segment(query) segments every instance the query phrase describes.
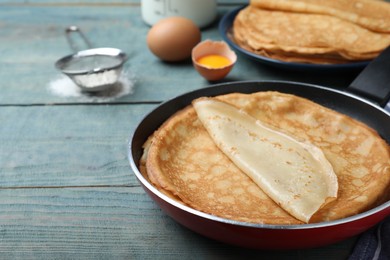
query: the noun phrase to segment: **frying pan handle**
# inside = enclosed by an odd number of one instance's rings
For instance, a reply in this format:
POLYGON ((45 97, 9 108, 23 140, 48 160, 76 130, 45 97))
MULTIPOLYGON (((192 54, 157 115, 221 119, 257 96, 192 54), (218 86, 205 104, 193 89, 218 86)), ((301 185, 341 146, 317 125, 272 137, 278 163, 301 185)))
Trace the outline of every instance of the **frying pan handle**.
POLYGON ((385 105, 384 109, 389 112, 390 112, 390 101, 385 105))
POLYGON ((381 53, 381 54, 367 65, 364 69, 350 85, 347 89, 348 91, 360 94, 376 102, 390 112, 390 103, 388 103, 390 98, 390 46, 381 53))

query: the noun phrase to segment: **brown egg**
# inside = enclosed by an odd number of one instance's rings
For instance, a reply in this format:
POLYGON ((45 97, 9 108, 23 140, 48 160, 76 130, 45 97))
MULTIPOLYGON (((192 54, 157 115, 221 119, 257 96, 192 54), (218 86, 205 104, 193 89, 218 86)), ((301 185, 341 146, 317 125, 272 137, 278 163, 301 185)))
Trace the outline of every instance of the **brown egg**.
POLYGON ((189 19, 182 17, 169 17, 161 20, 154 25, 149 31, 147 37, 147 44, 151 52, 162 60, 171 62, 184 60, 190 57, 192 48, 200 42, 201 38, 201 33, 199 28, 189 19))
POLYGON ((205 40, 194 47, 192 51, 192 61, 195 68, 201 76, 210 81, 219 80, 227 76, 233 67, 237 59, 237 57, 234 51, 232 51, 226 43, 222 41, 217 41, 205 40))

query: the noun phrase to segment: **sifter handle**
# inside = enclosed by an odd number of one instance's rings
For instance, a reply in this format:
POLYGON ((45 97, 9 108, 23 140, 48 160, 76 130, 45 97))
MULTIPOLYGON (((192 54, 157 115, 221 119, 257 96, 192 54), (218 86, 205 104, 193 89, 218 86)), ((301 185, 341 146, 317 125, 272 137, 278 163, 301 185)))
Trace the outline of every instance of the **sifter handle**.
POLYGON ((90 42, 87 38, 77 26, 70 26, 66 28, 65 33, 69 44, 73 51, 77 52, 80 51, 80 50, 72 39, 71 34, 78 33, 81 38, 82 38, 84 42, 88 47, 89 49, 92 48, 92 44, 90 42))

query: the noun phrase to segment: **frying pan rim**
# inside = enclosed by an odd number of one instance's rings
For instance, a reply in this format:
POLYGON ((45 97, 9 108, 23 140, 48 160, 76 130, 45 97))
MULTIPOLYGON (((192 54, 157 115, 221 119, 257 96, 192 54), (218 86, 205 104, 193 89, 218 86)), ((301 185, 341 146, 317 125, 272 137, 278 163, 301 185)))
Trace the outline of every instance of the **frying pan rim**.
MULTIPOLYGON (((182 204, 164 194, 154 187, 150 182, 145 179, 139 170, 132 154, 134 138, 139 130, 139 126, 152 114, 159 110, 163 106, 178 99, 182 99, 186 96, 190 96, 200 92, 209 92, 209 89, 238 84, 275 84, 279 83, 286 84, 312 87, 332 92, 352 98, 370 105, 384 113, 390 117, 390 113, 378 105, 370 101, 355 94, 340 90, 313 84, 279 80, 247 80, 245 81, 237 81, 214 84, 204 88, 186 92, 162 102, 156 107, 147 113, 139 122, 130 136, 127 147, 127 154, 130 166, 137 178, 142 184, 142 185, 156 196, 169 204, 186 212, 208 220, 219 222, 221 223, 244 227, 264 229, 287 230, 298 230, 323 228, 350 223, 370 216, 382 211, 390 206, 390 200, 367 211, 348 217, 340 219, 315 223, 292 225, 285 225, 267 224, 243 222, 224 218, 205 213, 182 204)), ((227 92, 224 94, 233 93, 231 92, 227 92)))

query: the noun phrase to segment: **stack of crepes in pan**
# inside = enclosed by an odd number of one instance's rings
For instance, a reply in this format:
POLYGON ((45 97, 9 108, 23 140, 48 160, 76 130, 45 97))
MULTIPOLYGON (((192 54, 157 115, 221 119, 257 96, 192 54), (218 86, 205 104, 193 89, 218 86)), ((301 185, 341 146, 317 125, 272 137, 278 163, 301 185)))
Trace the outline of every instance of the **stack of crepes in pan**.
POLYGON ((232 37, 239 46, 253 53, 274 59, 290 62, 325 64, 335 64, 369 60, 373 59, 390 44, 390 3, 378 0, 329 0, 325 1, 311 0, 251 0, 249 6, 240 11, 234 20, 232 37))
POLYGON ((243 222, 285 225, 330 221, 354 215, 370 209, 390 199, 390 146, 372 129, 360 122, 301 97, 277 92, 259 92, 250 94, 233 93, 210 98, 201 98, 172 115, 149 138, 144 145, 144 151, 139 167, 144 177, 162 193, 180 203, 200 211, 220 217, 243 222), (249 118, 306 144, 299 149, 288 146, 284 139, 274 139, 268 135, 258 134, 253 126, 248 126, 244 118, 249 118), (321 171, 314 170, 301 156, 308 150, 312 150, 325 170, 321 171), (250 167, 256 163, 266 183, 258 182, 257 177, 246 172, 245 165, 250 167), (217 114, 212 106, 216 101, 224 104, 217 114), (241 162, 234 155, 242 155, 241 162), (334 170, 332 174, 328 162, 334 170), (315 208, 311 207, 314 202, 315 208))

